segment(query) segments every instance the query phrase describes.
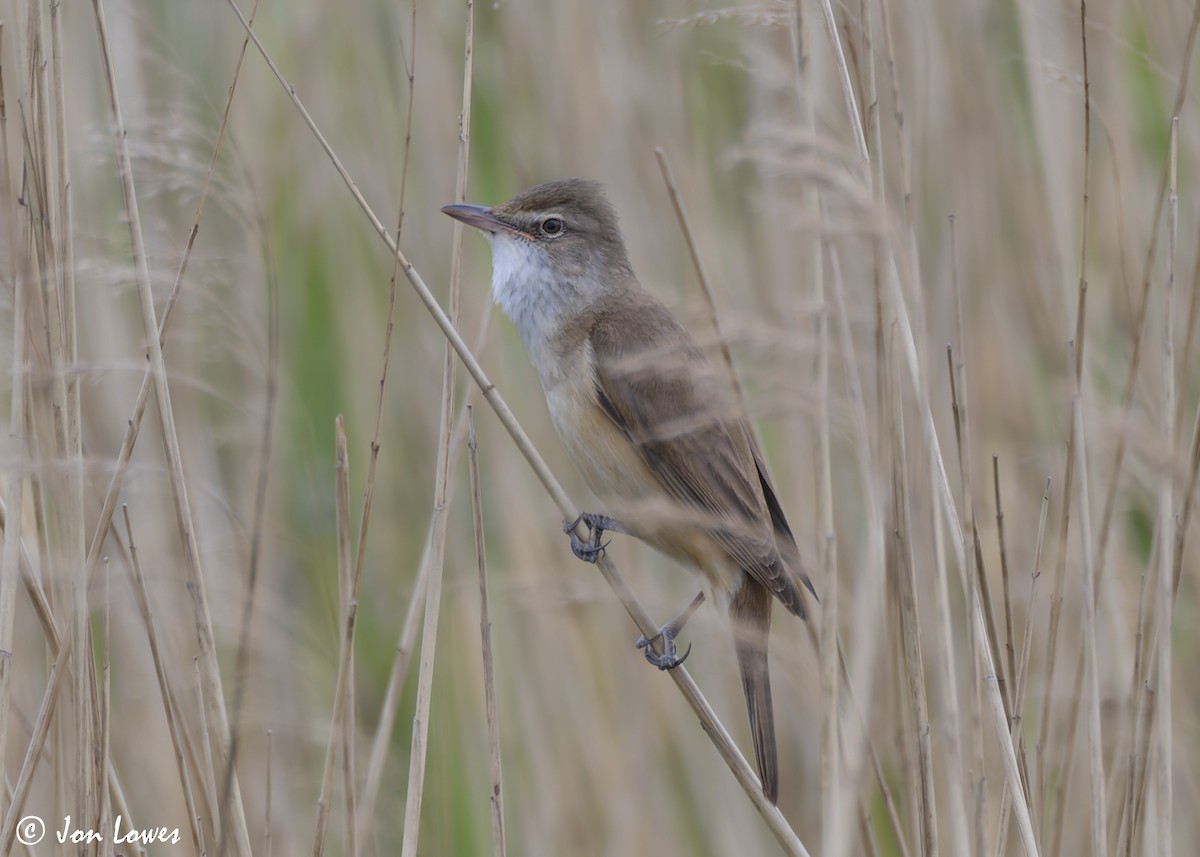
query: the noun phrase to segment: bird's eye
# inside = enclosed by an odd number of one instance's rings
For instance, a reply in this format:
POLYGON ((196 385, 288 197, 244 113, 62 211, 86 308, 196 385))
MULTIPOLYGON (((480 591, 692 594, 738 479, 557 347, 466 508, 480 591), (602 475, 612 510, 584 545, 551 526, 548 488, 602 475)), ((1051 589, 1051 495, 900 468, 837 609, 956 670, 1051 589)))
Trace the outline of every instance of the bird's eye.
POLYGON ((555 237, 561 234, 564 229, 564 223, 560 218, 554 217, 550 217, 541 222, 540 229, 543 235, 550 237, 555 237))

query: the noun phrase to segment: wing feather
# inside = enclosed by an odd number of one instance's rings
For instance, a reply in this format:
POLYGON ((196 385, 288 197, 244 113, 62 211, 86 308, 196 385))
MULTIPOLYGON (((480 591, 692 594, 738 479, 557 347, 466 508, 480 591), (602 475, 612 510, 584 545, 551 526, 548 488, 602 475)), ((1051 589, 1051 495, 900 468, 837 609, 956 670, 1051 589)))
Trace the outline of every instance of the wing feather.
POLYGON ((687 334, 662 305, 649 298, 633 311, 602 313, 589 334, 595 360, 597 403, 632 443, 666 491, 685 507, 698 511, 697 518, 745 572, 751 575, 795 612, 803 613, 802 597, 783 560, 776 540, 780 535, 795 544, 769 481, 764 480, 765 469, 751 433, 742 421, 730 412, 723 382, 687 334), (652 352, 643 346, 649 341, 657 344, 652 352))

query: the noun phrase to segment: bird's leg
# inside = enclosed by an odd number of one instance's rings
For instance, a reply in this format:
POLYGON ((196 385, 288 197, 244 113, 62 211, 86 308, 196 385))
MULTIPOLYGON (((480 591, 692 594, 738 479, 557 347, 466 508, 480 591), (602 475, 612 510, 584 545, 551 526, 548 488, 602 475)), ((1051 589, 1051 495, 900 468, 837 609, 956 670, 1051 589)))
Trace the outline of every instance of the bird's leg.
POLYGON ((660 628, 658 634, 649 640, 642 635, 637 642, 637 648, 645 650, 644 654, 648 662, 661 670, 669 670, 679 666, 686 660, 692 648, 690 644, 682 656, 678 656, 675 640, 692 614, 705 601, 705 594, 702 590, 693 599, 685 609, 673 620, 660 628), (662 641, 663 654, 657 654, 650 645, 661 637, 662 641))
POLYGON ((591 513, 583 513, 572 521, 564 521, 563 529, 569 536, 573 553, 578 558, 589 563, 595 563, 609 543, 601 541, 605 530, 629 535, 629 530, 620 522, 606 515, 591 513), (590 537, 586 542, 578 537, 574 529, 582 522, 590 529, 590 537))

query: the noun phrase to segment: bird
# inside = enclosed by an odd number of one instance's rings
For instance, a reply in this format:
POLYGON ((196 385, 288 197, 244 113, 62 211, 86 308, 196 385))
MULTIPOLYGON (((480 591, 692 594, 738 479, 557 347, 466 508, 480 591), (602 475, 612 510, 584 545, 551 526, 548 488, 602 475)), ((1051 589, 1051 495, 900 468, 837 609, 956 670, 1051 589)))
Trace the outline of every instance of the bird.
POLYGON ((595 563, 606 547, 605 531, 632 535, 699 573, 705 587, 680 616, 660 629, 657 637, 637 641, 648 661, 660 669, 675 669, 692 649, 679 656, 674 639, 708 592, 730 618, 755 757, 764 795, 774 805, 778 800, 779 774, 768 656, 772 602, 778 599, 789 613, 807 619, 808 597, 817 598, 755 436, 737 405, 731 374, 718 370, 663 303, 643 287, 633 271, 614 209, 600 184, 582 177, 540 183, 493 207, 454 203, 441 212, 481 231, 492 249, 491 297, 514 325, 540 381, 552 421, 564 448, 604 508, 563 523, 576 557, 595 563), (581 521, 591 537, 581 540, 574 531, 581 521), (649 644, 661 639, 662 655, 649 644))

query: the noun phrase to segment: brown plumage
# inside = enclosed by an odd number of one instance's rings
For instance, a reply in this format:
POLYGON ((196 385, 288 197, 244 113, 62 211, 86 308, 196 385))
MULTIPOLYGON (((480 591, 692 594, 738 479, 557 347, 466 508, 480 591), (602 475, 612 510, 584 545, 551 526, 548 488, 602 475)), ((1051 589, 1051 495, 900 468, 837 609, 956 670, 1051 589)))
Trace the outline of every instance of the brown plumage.
POLYGON ((445 212, 483 230, 493 248, 493 296, 514 322, 542 382, 551 416, 565 447, 619 527, 701 572, 731 619, 756 758, 766 796, 774 803, 778 792, 778 769, 767 651, 772 595, 796 616, 807 616, 805 589, 814 590, 799 564, 799 553, 754 436, 738 412, 728 375, 714 367, 662 303, 642 289, 630 266, 613 210, 595 182, 575 179, 537 186, 494 208, 448 206, 445 212))

